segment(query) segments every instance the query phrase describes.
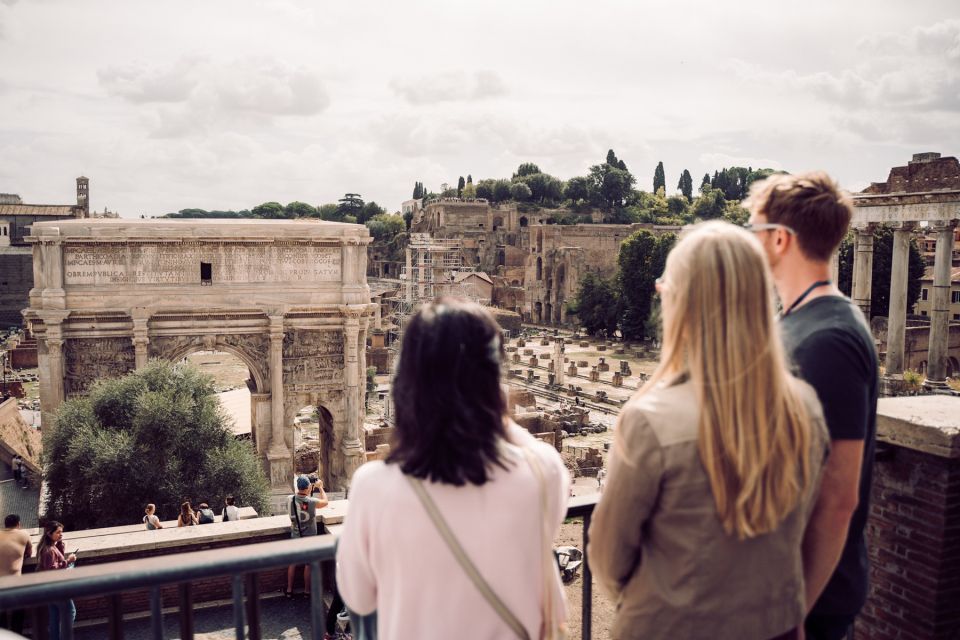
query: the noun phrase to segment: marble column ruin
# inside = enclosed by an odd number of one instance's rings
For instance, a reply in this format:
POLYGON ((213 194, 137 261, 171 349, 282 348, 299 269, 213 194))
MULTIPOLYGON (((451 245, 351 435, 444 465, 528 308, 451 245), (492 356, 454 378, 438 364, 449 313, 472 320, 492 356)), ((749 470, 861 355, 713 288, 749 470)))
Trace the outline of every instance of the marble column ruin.
POLYGON ((951 262, 955 229, 958 221, 952 221, 938 226, 934 269, 934 277, 931 300, 931 319, 926 378, 923 384, 929 388, 947 388, 946 381, 949 329, 949 317, 951 278, 951 262))
POLYGON ((282 314, 269 316, 270 348, 271 433, 270 444, 267 454, 270 468, 270 480, 274 493, 278 491, 289 492, 292 483, 293 467, 292 453, 286 443, 285 427, 286 423, 284 402, 283 369, 284 318, 282 314))
POLYGON ((908 284, 910 237, 915 225, 909 222, 904 222, 894 229, 887 334, 887 349, 885 367, 887 375, 899 375, 903 373, 904 364, 907 292, 908 284))
POLYGON ((365 372, 360 369, 361 362, 360 351, 361 322, 360 315, 363 311, 363 307, 355 307, 346 306, 341 309, 344 319, 344 373, 345 387, 344 391, 346 419, 347 423, 342 448, 345 475, 349 479, 364 460, 364 447, 360 438, 361 424, 363 416, 361 389, 365 389, 365 372))
POLYGON ((859 306, 869 323, 870 317, 874 240, 872 223, 856 229, 855 242, 855 253, 853 269, 852 297, 855 304, 859 306))

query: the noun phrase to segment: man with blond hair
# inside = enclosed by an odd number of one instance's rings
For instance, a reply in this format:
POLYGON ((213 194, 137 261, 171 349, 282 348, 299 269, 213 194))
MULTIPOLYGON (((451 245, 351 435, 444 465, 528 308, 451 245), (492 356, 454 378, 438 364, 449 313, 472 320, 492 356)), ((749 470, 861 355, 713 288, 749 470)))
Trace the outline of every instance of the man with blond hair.
POLYGON ((867 596, 868 562, 864 532, 869 510, 878 390, 878 359, 868 324, 859 308, 840 292, 830 278, 830 260, 848 230, 852 214, 852 201, 826 173, 814 172, 796 175, 778 174, 754 185, 745 204, 751 214, 747 228, 756 233, 765 249, 782 306, 781 328, 786 346, 799 374, 817 391, 831 436, 831 452, 823 473, 820 492, 803 544, 807 609, 806 636, 813 640, 839 640, 846 637, 867 596))

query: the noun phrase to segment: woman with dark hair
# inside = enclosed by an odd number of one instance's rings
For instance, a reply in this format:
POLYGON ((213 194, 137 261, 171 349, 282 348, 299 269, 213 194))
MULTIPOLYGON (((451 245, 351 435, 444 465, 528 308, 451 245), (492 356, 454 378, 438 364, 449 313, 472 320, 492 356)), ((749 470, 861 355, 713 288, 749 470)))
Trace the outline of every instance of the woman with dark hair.
MULTIPOLYGON (((37 571, 45 571, 66 569, 73 566, 76 561, 76 556, 72 553, 67 556, 62 538, 63 532, 63 525, 56 521, 49 521, 44 527, 44 532, 37 546, 37 571)), ((60 640, 60 609, 58 605, 52 603, 49 607, 49 636, 51 640, 60 640)), ((68 600, 71 620, 76 618, 76 610, 73 600, 68 600)))
POLYGON ((550 637, 565 622, 563 590, 552 554, 552 542, 565 515, 569 476, 557 452, 510 421, 500 375, 504 355, 500 329, 489 313, 476 303, 442 298, 417 312, 406 329, 392 389, 395 408, 394 442, 387 460, 365 464, 352 476, 349 512, 338 548, 338 587, 349 609, 363 615, 376 611, 379 637, 389 640, 428 630, 431 637, 550 637))
POLYGON ((181 508, 177 525, 178 527, 193 526, 198 524, 197 514, 193 510, 190 501, 185 501, 181 504, 181 508))

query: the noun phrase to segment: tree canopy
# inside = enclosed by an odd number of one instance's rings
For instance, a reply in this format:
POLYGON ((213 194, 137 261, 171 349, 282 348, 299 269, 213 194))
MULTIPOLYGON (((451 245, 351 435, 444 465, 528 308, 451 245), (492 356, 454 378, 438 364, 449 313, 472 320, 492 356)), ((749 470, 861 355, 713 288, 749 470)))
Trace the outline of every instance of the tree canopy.
POLYGON ((618 326, 620 310, 619 306, 619 293, 614 281, 603 277, 589 270, 582 278, 574 302, 568 307, 568 311, 576 314, 585 330, 591 335, 596 335, 602 332, 608 335, 613 335, 618 326))
POLYGON ((658 192, 661 188, 665 190, 666 186, 664 169, 662 161, 659 161, 655 171, 653 181, 653 191, 654 193, 658 192))
POLYGON ((632 234, 622 243, 618 257, 618 281, 622 306, 621 331, 624 338, 633 340, 642 339, 647 336, 647 322, 651 314, 655 280, 663 273, 667 255, 676 241, 676 236, 672 234, 655 235, 647 230, 641 229, 632 234))
POLYGON ((96 382, 87 396, 66 401, 59 409, 54 425, 44 429, 44 460, 49 497, 47 515, 64 523, 70 530, 139 523, 146 503, 155 503, 160 519, 175 518, 183 499, 220 506, 227 495, 234 495, 239 505, 251 505, 261 514, 267 509, 268 483, 251 443, 235 439, 228 426, 227 418, 214 395, 213 380, 191 365, 154 361, 143 369, 120 378, 96 382))

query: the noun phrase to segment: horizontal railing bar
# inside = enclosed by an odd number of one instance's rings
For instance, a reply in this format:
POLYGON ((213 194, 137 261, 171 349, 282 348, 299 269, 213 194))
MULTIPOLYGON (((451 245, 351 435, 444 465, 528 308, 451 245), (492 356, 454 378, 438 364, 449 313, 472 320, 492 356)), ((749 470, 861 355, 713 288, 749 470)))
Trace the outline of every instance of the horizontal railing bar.
MULTIPOLYGON (((282 540, 235 547, 180 553, 173 557, 169 555, 127 560, 76 568, 69 571, 48 571, 0 578, 0 610, 27 608, 67 599, 102 596, 188 582, 209 577, 251 573, 293 565, 334 559, 337 537, 330 534, 299 539, 282 540)), ((566 518, 581 517, 591 514, 600 496, 595 494, 569 498, 566 518)))
POLYGON ((315 560, 326 560, 334 558, 336 538, 333 534, 299 539, 268 542, 227 549, 215 549, 177 554, 173 563, 171 556, 158 556, 76 568, 69 571, 38 572, 19 576, 0 578, 0 610, 43 604, 59 599, 106 595, 158 585, 168 585, 207 577, 260 571, 297 564, 307 564, 315 560))

